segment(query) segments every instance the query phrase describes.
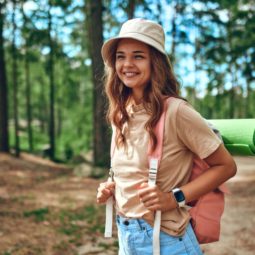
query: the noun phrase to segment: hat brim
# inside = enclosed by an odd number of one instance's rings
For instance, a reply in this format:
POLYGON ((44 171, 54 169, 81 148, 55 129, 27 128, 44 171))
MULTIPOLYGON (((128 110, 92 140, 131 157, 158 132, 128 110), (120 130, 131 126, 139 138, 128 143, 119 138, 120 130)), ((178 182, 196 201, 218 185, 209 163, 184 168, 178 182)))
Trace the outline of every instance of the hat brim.
POLYGON ((149 45, 165 55, 167 54, 161 44, 148 36, 142 35, 144 34, 134 33, 129 33, 129 35, 115 37, 108 40, 104 43, 101 50, 101 54, 104 61, 106 65, 111 65, 114 52, 113 50, 115 50, 114 47, 116 47, 118 42, 122 39, 133 39, 144 43, 149 45))

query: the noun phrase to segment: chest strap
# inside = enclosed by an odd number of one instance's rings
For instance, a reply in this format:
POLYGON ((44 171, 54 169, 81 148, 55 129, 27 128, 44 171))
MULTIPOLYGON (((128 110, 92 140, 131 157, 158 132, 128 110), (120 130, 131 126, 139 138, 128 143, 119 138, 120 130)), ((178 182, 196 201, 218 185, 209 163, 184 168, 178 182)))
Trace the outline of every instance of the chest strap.
MULTIPOLYGON (((161 211, 159 210, 157 210, 155 214, 154 224, 153 229, 153 255, 160 255, 160 233, 161 215, 161 211)), ((149 178, 148 182, 149 186, 154 186, 156 185, 156 181, 158 166, 159 161, 155 158, 151 158, 150 161, 149 178)))
MULTIPOLYGON (((105 230, 104 237, 108 238, 112 237, 113 221, 113 196, 112 196, 107 200, 106 205, 105 223, 105 230)), ((112 182, 113 180, 113 173, 112 168, 110 168, 108 182, 112 182)))

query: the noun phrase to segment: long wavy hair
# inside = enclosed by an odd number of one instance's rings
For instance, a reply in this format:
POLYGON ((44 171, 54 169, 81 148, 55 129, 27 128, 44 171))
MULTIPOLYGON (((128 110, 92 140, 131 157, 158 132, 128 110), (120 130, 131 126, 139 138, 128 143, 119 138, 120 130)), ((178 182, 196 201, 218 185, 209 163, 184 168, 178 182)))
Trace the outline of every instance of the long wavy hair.
MULTIPOLYGON (((150 83, 145 87, 143 98, 143 104, 146 111, 150 116, 145 125, 145 129, 149 134, 152 144, 152 151, 156 148, 157 140, 154 129, 164 109, 164 99, 171 96, 179 98, 179 84, 174 74, 170 61, 168 57, 152 47, 149 47, 151 56, 151 78, 150 83)), ((105 89, 109 102, 107 114, 107 120, 116 127, 116 133, 115 142, 117 147, 126 145, 126 141, 125 134, 122 132, 124 124, 129 121, 129 115, 126 108, 132 98, 132 89, 131 89, 124 85, 117 75, 115 67, 116 50, 118 44, 116 43, 112 50, 109 65, 106 66, 105 79, 105 89)))

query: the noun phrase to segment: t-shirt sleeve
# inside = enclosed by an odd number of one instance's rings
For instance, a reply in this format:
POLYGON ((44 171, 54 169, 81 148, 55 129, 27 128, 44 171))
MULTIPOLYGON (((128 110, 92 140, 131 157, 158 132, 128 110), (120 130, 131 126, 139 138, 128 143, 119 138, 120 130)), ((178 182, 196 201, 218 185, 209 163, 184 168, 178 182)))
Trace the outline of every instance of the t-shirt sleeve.
POLYGON ((213 153, 219 146, 222 142, 212 130, 208 125, 203 117, 187 103, 182 103, 179 107, 177 112, 176 121, 177 134, 180 140, 184 146, 203 159, 207 157, 213 153))

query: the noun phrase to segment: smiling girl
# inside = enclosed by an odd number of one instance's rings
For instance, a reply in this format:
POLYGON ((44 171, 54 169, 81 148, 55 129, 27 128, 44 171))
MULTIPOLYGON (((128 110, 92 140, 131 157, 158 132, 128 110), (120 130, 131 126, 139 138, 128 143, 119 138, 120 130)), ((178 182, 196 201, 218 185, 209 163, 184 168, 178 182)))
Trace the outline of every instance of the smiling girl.
POLYGON ((102 48, 102 54, 106 67, 106 92, 109 100, 108 119, 114 131, 114 141, 115 147, 111 162, 114 175, 113 182, 104 182, 98 187, 97 203, 104 203, 113 195, 115 199, 116 221, 118 229, 119 247, 119 255, 153 254, 152 236, 155 211, 160 209, 162 216, 160 238, 160 255, 198 255, 202 253, 191 226, 189 213, 186 206, 187 203, 196 199, 214 189, 234 175, 236 171, 235 163, 224 147, 221 141, 212 131, 201 116, 185 101, 179 97, 179 85, 172 70, 170 62, 164 48, 164 32, 161 26, 151 21, 142 19, 132 19, 124 23, 118 36, 105 42, 102 48), (164 109, 164 102, 168 97, 172 97, 166 113, 164 132, 163 155, 157 175, 157 184, 154 188, 148 185, 149 168, 147 150, 150 141, 154 150, 158 142, 154 132, 154 129, 164 109), (207 171, 193 181, 189 182, 193 161, 195 155, 205 160, 210 167, 207 171), (179 200, 181 194, 182 201, 179 200))

